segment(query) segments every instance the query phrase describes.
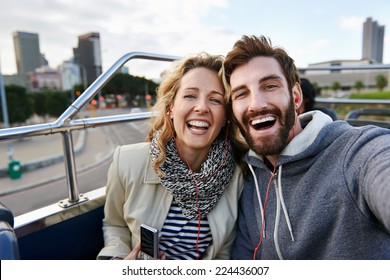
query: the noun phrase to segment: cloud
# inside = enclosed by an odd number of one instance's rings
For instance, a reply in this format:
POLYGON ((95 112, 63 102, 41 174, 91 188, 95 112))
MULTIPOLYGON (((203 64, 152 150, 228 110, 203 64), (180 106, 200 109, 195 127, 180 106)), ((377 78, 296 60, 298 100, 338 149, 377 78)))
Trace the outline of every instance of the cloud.
POLYGON ((328 46, 330 45, 330 41, 328 39, 324 38, 320 39, 310 45, 310 48, 314 50, 323 49, 323 48, 328 46))
MULTIPOLYGON (((0 35, 3 39, 0 46, 1 55, 6 57, 2 65, 10 75, 11 69, 16 73, 15 57, 13 50, 12 32, 17 31, 35 32, 39 34, 41 52, 45 55, 52 67, 56 67, 65 60, 71 58, 73 54, 72 49, 77 46, 78 36, 90 32, 100 32, 103 67, 105 70, 121 56, 131 51, 140 51, 167 54, 182 55, 203 50, 211 42, 227 44, 220 41, 224 31, 204 24, 203 19, 209 16, 213 9, 225 9, 228 4, 228 0, 207 0, 191 1, 169 0, 160 1, 122 0, 99 0, 92 2, 73 0, 55 0, 51 1, 35 0, 27 0, 25 1, 11 1, 0 10, 1 26, 0 35)), ((129 67, 135 71, 136 67, 129 67)))
POLYGON ((361 32, 363 24, 366 19, 367 18, 363 17, 352 16, 350 17, 342 18, 341 21, 341 26, 342 28, 347 30, 351 30, 355 32, 361 32))

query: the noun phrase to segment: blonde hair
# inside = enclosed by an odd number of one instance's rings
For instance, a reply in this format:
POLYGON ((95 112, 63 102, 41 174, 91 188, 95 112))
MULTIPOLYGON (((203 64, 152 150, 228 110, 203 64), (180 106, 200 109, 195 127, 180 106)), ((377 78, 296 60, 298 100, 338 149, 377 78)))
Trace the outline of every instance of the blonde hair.
MULTIPOLYGON (((165 147, 169 140, 173 139, 173 127, 171 120, 167 114, 172 106, 173 106, 174 100, 179 89, 181 80, 184 75, 191 70, 197 68, 202 67, 217 73, 222 85, 222 74, 223 56, 219 55, 212 55, 202 51, 201 53, 193 55, 189 55, 173 64, 172 69, 166 74, 164 79, 157 90, 157 99, 156 103, 152 109, 155 117, 152 119, 151 128, 146 139, 147 141, 151 141, 156 136, 156 132, 159 131, 157 142, 157 146, 161 152, 161 156, 153 161, 153 168, 157 174, 161 174, 160 166, 165 161, 166 157, 165 147)), ((232 142, 233 150, 236 143, 234 133, 229 131, 229 135, 230 139, 234 138, 232 142)), ((226 128, 222 128, 218 136, 220 138, 224 139, 226 132, 226 128)), ((225 105, 228 101, 228 97, 225 93, 225 105)), ((227 120, 230 120, 230 116, 226 116, 227 120)))

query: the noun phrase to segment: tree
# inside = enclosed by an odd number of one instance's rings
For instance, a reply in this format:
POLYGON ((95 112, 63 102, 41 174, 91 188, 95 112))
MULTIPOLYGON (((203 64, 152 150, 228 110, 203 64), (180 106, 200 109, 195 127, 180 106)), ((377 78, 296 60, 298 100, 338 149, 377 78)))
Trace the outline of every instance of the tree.
MULTIPOLYGON (((10 124, 21 123, 25 122, 29 118, 30 118, 33 112, 33 103, 31 99, 26 92, 26 88, 16 85, 7 85, 5 87, 8 116, 10 124)), ((0 113, 1 111, 0 118, 3 123, 2 108, 0 106, 0 113)))
POLYGON ((70 104, 70 98, 65 92, 61 91, 47 91, 45 92, 46 98, 45 102, 46 108, 46 113, 54 117, 58 117, 67 109, 70 104))
POLYGON ((341 87, 340 83, 337 81, 333 82, 333 83, 331 87, 334 92, 334 93, 338 93, 337 92, 341 87))
POLYGON ((363 82, 361 80, 357 80, 354 85, 354 87, 359 93, 361 89, 365 87, 363 82))
POLYGON ((377 75, 379 76, 376 76, 376 87, 381 91, 387 86, 388 82, 385 76, 381 75, 377 75))
POLYGON ((32 98, 34 102, 34 113, 35 113, 40 116, 44 117, 45 116, 47 112, 46 105, 46 98, 45 94, 41 92, 37 92, 37 93, 32 94, 32 98))
POLYGON ((131 100, 133 100, 138 96, 145 96, 145 92, 147 88, 148 94, 149 94, 154 96, 157 86, 157 84, 150 80, 141 77, 137 77, 127 74, 122 73, 118 73, 106 84, 102 90, 103 95, 110 94, 115 94, 128 95, 131 100))

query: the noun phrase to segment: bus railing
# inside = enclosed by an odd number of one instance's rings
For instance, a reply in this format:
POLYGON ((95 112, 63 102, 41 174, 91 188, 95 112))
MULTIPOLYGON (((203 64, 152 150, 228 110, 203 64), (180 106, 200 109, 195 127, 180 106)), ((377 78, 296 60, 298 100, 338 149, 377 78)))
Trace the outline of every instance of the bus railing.
POLYGON ((172 62, 180 57, 140 52, 131 52, 123 56, 112 65, 108 70, 103 73, 66 109, 64 113, 51 123, 40 124, 2 129, 0 131, 0 141, 28 137, 60 133, 62 136, 63 149, 65 168, 69 194, 68 198, 59 202, 60 207, 66 208, 78 203, 85 202, 88 198, 79 194, 77 183, 77 178, 72 131, 86 128, 136 120, 142 120, 151 117, 150 113, 140 113, 83 119, 73 120, 77 113, 95 97, 105 85, 126 62, 135 59, 141 59, 172 62))
MULTIPOLYGON (((53 122, 49 123, 9 128, 0 129, 0 141, 28 137, 60 133, 62 136, 64 159, 68 189, 69 194, 67 199, 60 201, 59 205, 64 208, 86 201, 88 198, 79 194, 77 184, 77 178, 72 131, 94 127, 146 119, 152 117, 150 112, 126 114, 122 115, 89 118, 83 119, 74 119, 78 112, 96 96, 104 86, 126 62, 135 59, 143 59, 170 62, 179 59, 179 57, 166 55, 138 52, 131 52, 123 56, 111 66, 108 70, 103 73, 66 109, 64 113, 53 122)), ((316 98, 316 104, 390 104, 390 100, 380 99, 373 100, 361 99, 333 98, 316 98)), ((339 66, 299 68, 299 72, 303 73, 308 70, 355 70, 390 69, 390 65, 386 64, 376 65, 371 64, 360 66, 339 66)))

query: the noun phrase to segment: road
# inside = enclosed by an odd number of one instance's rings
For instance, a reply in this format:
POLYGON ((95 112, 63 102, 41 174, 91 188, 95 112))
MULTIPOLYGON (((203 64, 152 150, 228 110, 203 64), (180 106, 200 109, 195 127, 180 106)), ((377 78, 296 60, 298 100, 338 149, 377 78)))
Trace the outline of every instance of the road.
MULTIPOLYGON (((68 194, 66 179, 63 177, 57 180, 9 194, 1 196, 1 202, 13 211, 15 216, 40 208, 67 198, 68 194)), ((135 122, 112 125, 104 127, 106 134, 110 137, 110 141, 113 146, 140 142, 145 139, 147 132, 147 128, 146 121, 135 122)), ((110 155, 107 159, 100 162, 92 167, 77 173, 77 181, 80 194, 87 192, 105 185, 107 177, 107 171, 111 162, 110 155)), ((57 163, 63 167, 63 163, 57 163)), ((97 149, 96 153, 100 153, 97 149)))

